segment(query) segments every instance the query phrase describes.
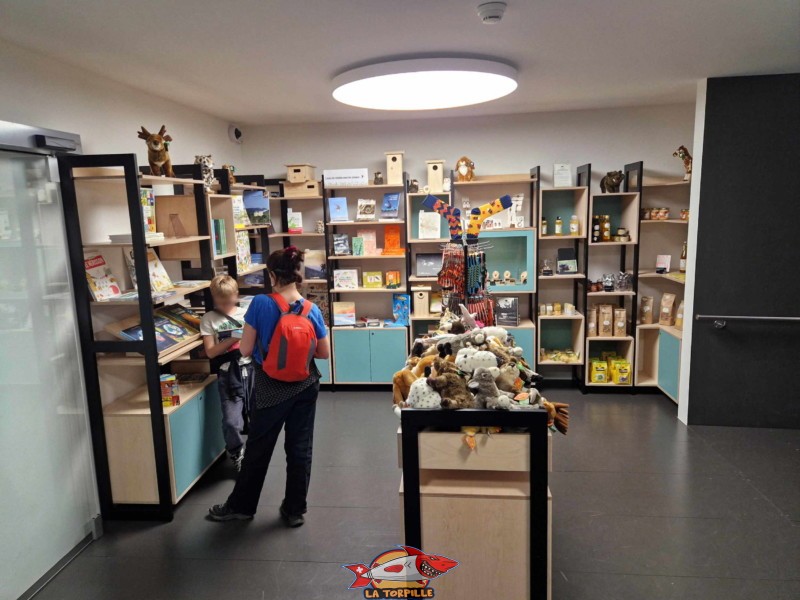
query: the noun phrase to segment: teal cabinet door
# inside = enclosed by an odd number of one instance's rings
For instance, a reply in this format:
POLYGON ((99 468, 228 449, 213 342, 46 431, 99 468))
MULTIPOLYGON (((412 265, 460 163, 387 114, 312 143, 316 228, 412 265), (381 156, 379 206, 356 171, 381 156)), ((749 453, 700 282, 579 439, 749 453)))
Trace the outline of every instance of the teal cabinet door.
MULTIPOLYGON (((209 466, 222 452, 225 448, 225 443, 222 431, 222 412, 218 388, 215 382, 205 388, 202 400, 199 405, 203 435, 200 448, 202 465, 201 471, 209 466)), ((199 471, 195 476, 199 475, 199 471)))
POLYGON ((369 331, 371 351, 371 382, 376 383, 392 383, 394 373, 402 368, 408 355, 407 344, 407 328, 402 328, 378 330, 369 331))
POLYGON ((659 334, 658 359, 658 385, 663 392, 677 402, 678 395, 680 363, 681 340, 662 330, 659 334))
POLYGON ((199 396, 192 399, 188 403, 169 415, 170 440, 173 463, 173 474, 176 492, 176 496, 180 497, 189 487, 203 469, 203 460, 202 445, 204 434, 200 406, 204 399, 205 391, 199 396))
POLYGON ((521 347, 523 350, 523 356, 532 368, 535 363, 534 357, 535 353, 535 328, 521 328, 507 327, 506 329, 509 334, 513 336, 517 346, 521 347))
POLYGON ((321 374, 320 384, 331 384, 330 364, 330 360, 315 359, 316 364, 321 374))
POLYGON ((338 330, 334 329, 333 334, 334 368, 335 383, 369 383, 371 379, 370 362, 371 355, 369 330, 345 329, 338 330))

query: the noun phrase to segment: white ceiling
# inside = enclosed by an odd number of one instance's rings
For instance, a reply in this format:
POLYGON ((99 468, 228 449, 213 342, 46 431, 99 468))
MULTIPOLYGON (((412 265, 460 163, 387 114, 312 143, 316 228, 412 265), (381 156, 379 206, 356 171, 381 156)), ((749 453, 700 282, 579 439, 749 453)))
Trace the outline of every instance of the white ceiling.
POLYGON ((789 0, 510 0, 506 17, 499 25, 481 25, 476 12, 477 0, 75 0, 0 0, 0 37, 102 75, 237 123, 258 124, 343 121, 497 114, 693 101, 696 80, 703 77, 800 71, 800 1, 789 0), (427 113, 380 113, 340 105, 331 98, 331 78, 347 67, 384 58, 424 54, 485 56, 503 59, 519 68, 519 89, 507 98, 480 106, 427 113))

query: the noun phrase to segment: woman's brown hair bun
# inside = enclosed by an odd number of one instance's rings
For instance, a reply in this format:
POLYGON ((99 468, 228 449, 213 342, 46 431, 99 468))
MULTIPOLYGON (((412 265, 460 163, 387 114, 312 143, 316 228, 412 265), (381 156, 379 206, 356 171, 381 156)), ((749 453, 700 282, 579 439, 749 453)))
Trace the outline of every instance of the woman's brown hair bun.
POLYGON ((274 274, 278 285, 283 286, 293 284, 300 284, 303 280, 303 273, 304 253, 295 246, 289 246, 289 247, 272 252, 267 259, 267 267, 270 272, 274 274))

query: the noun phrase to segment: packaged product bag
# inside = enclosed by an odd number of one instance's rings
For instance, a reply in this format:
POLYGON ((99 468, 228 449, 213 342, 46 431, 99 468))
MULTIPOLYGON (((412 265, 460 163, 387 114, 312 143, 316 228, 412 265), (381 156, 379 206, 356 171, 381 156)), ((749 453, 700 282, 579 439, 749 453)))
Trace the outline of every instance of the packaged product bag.
POLYGON ((675 318, 675 308, 674 304, 676 298, 675 294, 669 293, 664 293, 661 300, 661 306, 660 311, 659 324, 669 326, 674 324, 675 318))
POLYGON ((654 298, 649 296, 642 296, 640 306, 640 324, 651 324, 654 322, 653 311, 654 298))
POLYGON ((675 327, 682 330, 684 318, 684 302, 682 299, 678 306, 675 323, 675 327))
POLYGON ((591 360, 590 379, 591 383, 608 383, 607 372, 607 362, 596 358, 591 360))
POLYGON ((612 363, 611 369, 612 383, 619 385, 631 385, 631 367, 630 362, 625 359, 615 359, 612 363))
POLYGON ((597 318, 597 310, 596 306, 592 306, 587 312, 586 319, 587 317, 587 337, 595 337, 598 335, 597 318))
POLYGON ((601 337, 613 337, 613 323, 614 313, 613 315, 614 307, 611 305, 600 305, 598 308, 598 335, 601 337))
POLYGON ((613 337, 625 337, 627 332, 626 331, 627 311, 623 308, 614 308, 614 324, 613 337))

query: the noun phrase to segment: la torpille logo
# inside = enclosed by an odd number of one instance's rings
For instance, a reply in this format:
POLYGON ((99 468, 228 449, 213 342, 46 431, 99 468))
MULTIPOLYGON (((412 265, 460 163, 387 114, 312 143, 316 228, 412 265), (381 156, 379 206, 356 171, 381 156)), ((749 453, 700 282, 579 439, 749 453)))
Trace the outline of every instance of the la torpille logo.
POLYGON ((438 578, 457 566, 459 562, 443 556, 427 554, 415 548, 407 546, 399 546, 399 548, 381 553, 369 565, 361 564, 342 565, 344 568, 352 572, 355 578, 349 589, 364 589, 364 598, 370 599, 389 598, 434 598, 434 591, 429 585, 432 580, 438 578))

